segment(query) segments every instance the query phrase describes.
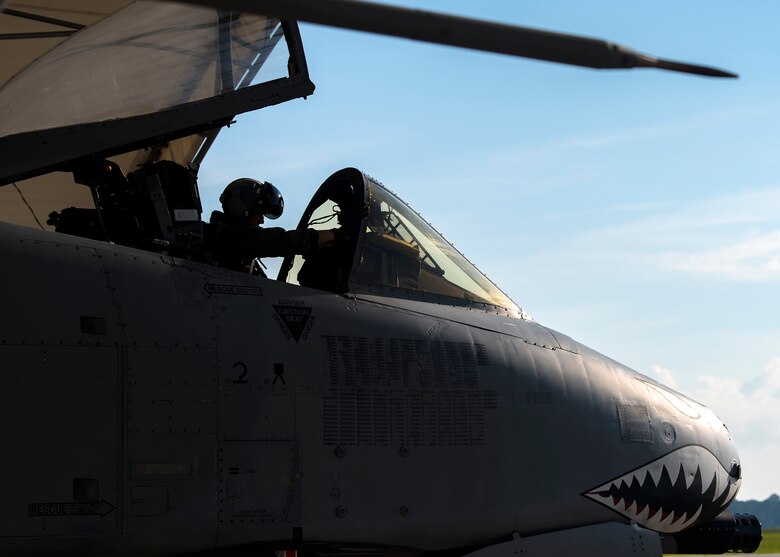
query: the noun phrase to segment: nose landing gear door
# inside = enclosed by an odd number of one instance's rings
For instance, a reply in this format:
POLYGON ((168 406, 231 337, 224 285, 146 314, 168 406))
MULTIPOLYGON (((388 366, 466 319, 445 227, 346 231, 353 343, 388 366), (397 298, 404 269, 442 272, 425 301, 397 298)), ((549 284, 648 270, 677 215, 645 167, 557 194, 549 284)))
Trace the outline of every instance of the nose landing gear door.
MULTIPOLYGON (((291 430, 288 435, 284 430, 293 425, 294 399, 291 395, 266 393, 234 393, 224 396, 223 423, 225 427, 219 449, 220 483, 220 532, 250 527, 254 529, 281 527, 296 520, 297 466, 297 445, 291 430)), ((284 527, 285 535, 290 529, 284 527)))

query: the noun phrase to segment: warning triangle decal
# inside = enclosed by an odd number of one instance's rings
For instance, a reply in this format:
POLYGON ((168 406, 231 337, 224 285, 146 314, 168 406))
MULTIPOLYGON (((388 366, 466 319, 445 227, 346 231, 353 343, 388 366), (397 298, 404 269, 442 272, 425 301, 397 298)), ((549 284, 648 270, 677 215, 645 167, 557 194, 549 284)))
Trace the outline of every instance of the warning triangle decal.
POLYGON ((284 305, 273 305, 273 306, 280 321, 284 326, 289 334, 297 343, 303 334, 309 321, 312 311, 311 307, 284 305))

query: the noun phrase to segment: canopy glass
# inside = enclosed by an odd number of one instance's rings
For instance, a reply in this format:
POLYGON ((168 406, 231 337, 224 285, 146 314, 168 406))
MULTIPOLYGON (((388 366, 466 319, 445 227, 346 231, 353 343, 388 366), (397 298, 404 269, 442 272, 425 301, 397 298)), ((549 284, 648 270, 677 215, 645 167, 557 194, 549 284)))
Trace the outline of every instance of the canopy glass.
POLYGON ((384 186, 355 169, 344 169, 331 176, 315 194, 299 225, 321 230, 339 229, 339 242, 334 248, 321 250, 305 259, 299 256, 286 260, 280 272, 280 280, 341 293, 345 291, 476 307, 496 307, 520 313, 521 309, 417 213, 384 186))

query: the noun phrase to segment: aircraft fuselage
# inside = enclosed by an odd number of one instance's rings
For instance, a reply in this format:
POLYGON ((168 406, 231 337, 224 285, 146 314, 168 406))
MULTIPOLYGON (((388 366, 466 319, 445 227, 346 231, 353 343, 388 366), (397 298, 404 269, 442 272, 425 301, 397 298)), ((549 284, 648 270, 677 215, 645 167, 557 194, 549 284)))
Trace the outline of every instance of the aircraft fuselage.
POLYGON ((104 242, 1 224, 0 247, 5 265, 1 291, 3 312, 0 352, 5 417, 0 554, 132 554, 147 550, 181 552, 254 543, 277 549, 305 544, 387 546, 420 551, 482 546, 504 539, 509 532, 526 535, 609 522, 632 522, 661 533, 674 533, 718 514, 732 499, 739 483, 738 457, 724 426, 710 411, 570 339, 535 322, 481 310, 374 296, 337 295, 104 242))

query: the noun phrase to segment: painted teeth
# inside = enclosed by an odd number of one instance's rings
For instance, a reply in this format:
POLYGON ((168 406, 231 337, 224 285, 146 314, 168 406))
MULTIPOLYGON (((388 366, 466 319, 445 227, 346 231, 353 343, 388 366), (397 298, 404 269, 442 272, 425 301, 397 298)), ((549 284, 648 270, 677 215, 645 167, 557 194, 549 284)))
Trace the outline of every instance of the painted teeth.
MULTIPOLYGON (((690 473, 690 472, 685 474, 686 489, 690 489, 694 482, 697 472, 700 476, 700 471, 697 467, 697 469, 696 473, 690 473)), ((702 491, 703 489, 703 481, 702 483, 702 491)), ((704 494, 704 491, 700 492, 704 494)))
MULTIPOLYGON (((671 466, 671 469, 668 471, 670 478, 672 484, 676 484, 680 471, 681 467, 683 466, 679 467, 671 466)), ((683 469, 683 474, 685 473, 683 469)))
POLYGON ((610 481, 583 494, 650 529, 665 533, 679 532, 696 523, 702 514, 708 517, 713 516, 725 508, 737 493, 740 481, 731 477, 713 454, 699 446, 688 446, 674 451, 659 459, 610 481))
POLYGON ((647 471, 651 476, 655 485, 659 485, 661 479, 661 475, 663 471, 663 466, 653 466, 647 470, 647 471))
POLYGON ((700 504, 698 508, 690 517, 687 512, 678 513, 674 511, 667 511, 662 509, 651 515, 649 507, 640 513, 634 515, 637 522, 650 529, 663 532, 678 532, 683 530, 696 521, 701 513, 702 506, 700 504))

